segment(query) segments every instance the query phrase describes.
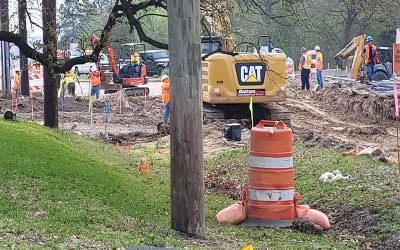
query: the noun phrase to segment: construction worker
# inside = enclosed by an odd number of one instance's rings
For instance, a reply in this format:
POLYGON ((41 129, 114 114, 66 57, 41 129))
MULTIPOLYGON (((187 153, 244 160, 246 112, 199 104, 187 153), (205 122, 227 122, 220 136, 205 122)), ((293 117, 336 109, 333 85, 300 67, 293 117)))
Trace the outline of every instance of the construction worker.
POLYGON ((139 54, 134 50, 136 49, 132 49, 131 56, 131 63, 136 64, 140 64, 140 58, 139 54))
POLYGON ((71 70, 70 70, 66 72, 65 77, 65 82, 67 86, 68 92, 69 95, 75 96, 75 73, 71 70))
POLYGON ((170 91, 169 79, 168 75, 162 75, 162 102, 164 106, 163 119, 164 124, 168 122, 170 107, 170 96, 169 89, 170 91))
POLYGON ((364 53, 364 61, 367 68, 367 76, 369 81, 372 81, 373 76, 374 72, 374 68, 375 64, 379 63, 379 61, 377 57, 376 56, 376 51, 377 47, 372 43, 373 39, 372 36, 367 36, 366 42, 368 43, 364 46, 363 55, 364 53))
POLYGON ((133 47, 131 54, 131 62, 134 66, 134 76, 136 77, 140 76, 140 55, 136 52, 134 48, 133 47))
POLYGON ((91 96, 96 96, 96 99, 99 99, 100 90, 101 86, 100 73, 95 67, 91 66, 89 75, 91 86, 91 96))
POLYGON ((306 89, 307 90, 311 89, 310 88, 310 84, 309 81, 311 66, 311 57, 305 52, 307 51, 306 48, 302 47, 300 52, 302 56, 301 56, 299 64, 299 70, 301 70, 301 74, 302 90, 306 89))
POLYGON ((315 47, 316 55, 316 75, 319 87, 319 89, 323 89, 323 80, 322 76, 323 64, 323 56, 321 52, 320 51, 320 47, 318 46, 315 47))
POLYGON ((14 101, 15 99, 15 106, 19 105, 18 104, 19 92, 20 91, 21 79, 20 70, 18 69, 14 71, 16 72, 15 73, 12 78, 12 97, 14 101))

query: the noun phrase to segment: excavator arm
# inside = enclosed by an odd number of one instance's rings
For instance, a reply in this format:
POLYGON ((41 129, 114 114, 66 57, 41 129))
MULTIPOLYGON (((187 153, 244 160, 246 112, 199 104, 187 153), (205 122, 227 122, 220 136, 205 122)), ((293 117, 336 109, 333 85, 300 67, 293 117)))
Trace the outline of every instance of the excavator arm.
POLYGON ((351 70, 351 78, 356 80, 359 79, 359 69, 363 62, 363 54, 364 42, 366 35, 360 35, 358 36, 353 38, 351 42, 344 47, 334 58, 336 63, 337 63, 338 67, 344 70, 346 67, 348 60, 350 56, 354 55, 354 57, 352 61, 351 70))
MULTIPOLYGON (((231 21, 228 15, 229 11, 228 10, 233 3, 232 0, 216 1, 210 0, 202 1, 201 6, 203 20, 208 24, 207 31, 204 35, 209 36, 215 37, 215 40, 219 39, 218 43, 221 43, 221 51, 233 51, 235 45, 234 44, 232 36, 233 30, 232 26, 231 21)), ((206 43, 210 43, 210 39, 205 39, 206 43)))

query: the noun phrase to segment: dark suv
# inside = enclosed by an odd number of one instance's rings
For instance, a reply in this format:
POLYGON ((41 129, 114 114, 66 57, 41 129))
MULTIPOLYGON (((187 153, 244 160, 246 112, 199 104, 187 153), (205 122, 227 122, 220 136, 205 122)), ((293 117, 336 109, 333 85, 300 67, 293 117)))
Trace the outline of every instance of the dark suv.
POLYGON ((169 66, 169 55, 167 50, 149 50, 145 51, 139 52, 139 54, 142 60, 146 65, 147 71, 147 75, 150 76, 156 75, 160 76, 161 75, 163 70, 169 66))

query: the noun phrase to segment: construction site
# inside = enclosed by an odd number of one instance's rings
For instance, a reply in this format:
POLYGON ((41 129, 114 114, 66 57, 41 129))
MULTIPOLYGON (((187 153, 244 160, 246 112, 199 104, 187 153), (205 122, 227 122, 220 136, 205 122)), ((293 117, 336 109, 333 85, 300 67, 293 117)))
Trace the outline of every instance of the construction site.
MULTIPOLYGON (((43 2, 41 10, 31 3, 15 6, 7 1, 0 0, 0 94, 0 248, 9 249, 258 249, 400 249, 400 159, 398 94, 400 90, 400 29, 387 26, 385 32, 378 32, 373 24, 369 23, 372 32, 345 17, 343 41, 326 22, 325 26, 332 30, 332 38, 314 36, 309 39, 303 35, 309 32, 305 16, 319 1, 305 4, 282 1, 280 6, 270 2, 228 1, 224 2, 172 0, 168 2, 162 0, 101 2, 43 2), (19 26, 36 26, 39 18, 43 35, 31 34, 22 28, 10 31, 13 7, 18 8, 19 26), (259 28, 266 23, 272 32, 260 35, 259 28), (48 32, 53 22, 60 39, 48 32), (305 26, 293 27, 300 19, 305 26), (137 35, 126 35, 128 28, 137 35), (275 35, 284 26, 287 31, 275 35), (70 11, 76 19, 70 22, 70 11), (293 37, 303 39, 295 44, 293 37), (291 7, 299 8, 300 16, 291 7), (25 8, 31 6, 32 14, 25 8)), ((363 20, 369 13, 359 1, 339 3, 337 7, 322 1, 318 11, 329 7, 363 20)))
MULTIPOLYGON (((332 148, 349 149, 358 145, 368 145, 383 149, 386 153, 395 155, 396 149, 396 130, 393 98, 386 95, 386 92, 375 91, 371 85, 362 84, 344 76, 347 72, 340 70, 326 71, 327 82, 324 91, 308 92, 301 91, 299 76, 288 80, 287 89, 287 101, 281 104, 291 112, 291 125, 296 139, 311 145, 332 148), (341 110, 336 109, 340 104, 341 110)), ((162 119, 163 108, 160 95, 154 95, 133 97, 118 93, 108 94, 93 104, 92 116, 89 110, 89 100, 88 96, 66 97, 64 112, 60 114, 60 127, 67 131, 71 131, 97 139, 101 139, 114 144, 118 142, 122 145, 147 143, 161 140, 167 140, 168 135, 157 131, 157 125, 162 119), (105 102, 110 102, 111 109, 110 116, 105 122, 105 102)), ((225 124, 232 122, 240 122, 240 120, 204 119, 205 152, 209 152, 231 146, 221 134, 225 124)), ((18 108, 18 117, 39 123, 43 123, 43 101, 41 97, 37 97, 34 102, 32 119, 32 110, 29 98, 22 102, 18 108)), ((243 128, 243 138, 239 144, 248 144, 249 136, 249 128, 243 128)), ((4 111, 11 105, 11 100, 1 100, 0 105, 4 111)), ((316 86, 315 80, 311 86, 316 86)))

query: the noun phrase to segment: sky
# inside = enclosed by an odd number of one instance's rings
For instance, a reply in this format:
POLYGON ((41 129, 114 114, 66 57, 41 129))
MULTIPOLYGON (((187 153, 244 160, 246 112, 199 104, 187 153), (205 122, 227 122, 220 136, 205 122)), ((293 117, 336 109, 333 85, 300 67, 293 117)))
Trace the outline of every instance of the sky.
MULTIPOLYGON (((28 12, 31 13, 31 17, 34 22, 39 24, 40 25, 42 24, 41 7, 40 5, 41 1, 39 0, 27 0, 29 9, 28 12)), ((18 22, 18 14, 17 16, 18 9, 17 0, 10 0, 9 3, 10 24, 17 24, 18 22)), ((42 32, 41 28, 37 27, 36 26, 31 24, 29 18, 27 18, 28 37, 40 37, 42 36, 42 32)), ((57 0, 56 2, 57 6, 57 10, 60 6, 64 1, 65 0, 57 0)), ((15 30, 18 28, 15 26, 10 28, 12 29, 10 30, 15 30)))

